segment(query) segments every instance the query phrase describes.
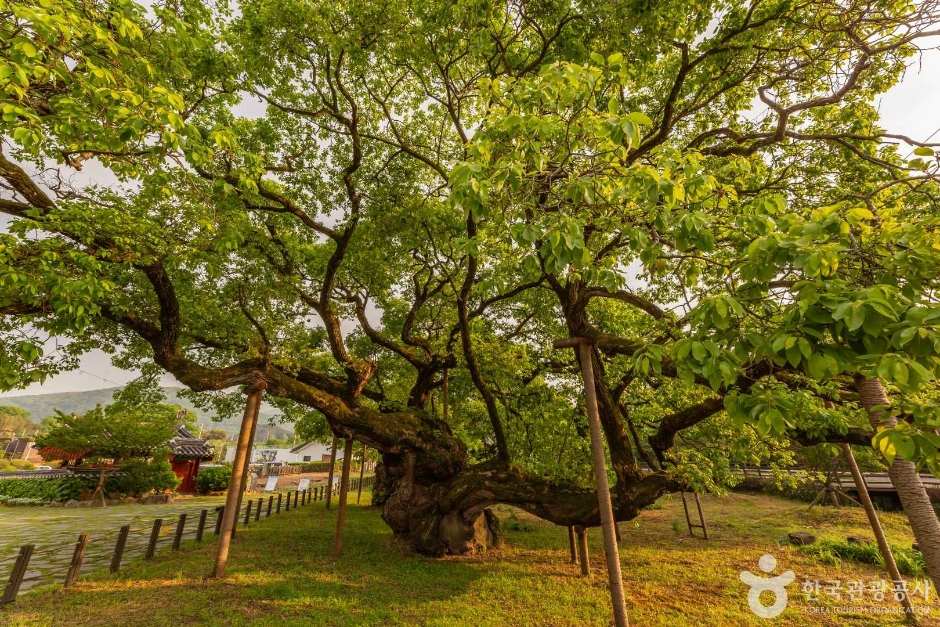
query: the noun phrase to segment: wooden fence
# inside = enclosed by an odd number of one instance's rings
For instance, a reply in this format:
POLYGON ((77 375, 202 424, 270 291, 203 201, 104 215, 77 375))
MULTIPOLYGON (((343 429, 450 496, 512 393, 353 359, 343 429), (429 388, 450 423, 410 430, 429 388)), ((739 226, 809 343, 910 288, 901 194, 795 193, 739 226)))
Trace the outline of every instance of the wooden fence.
MULTIPOLYGON (((16 555, 0 559, 0 573, 9 568, 9 576, 0 596, 0 606, 14 602, 21 591, 33 586, 61 581, 65 587, 75 584, 84 566, 94 558, 99 567, 107 564, 112 573, 119 571, 123 562, 133 553, 147 560, 153 559, 157 551, 168 547, 179 552, 184 540, 193 540, 199 544, 207 534, 219 535, 225 506, 219 506, 212 509, 203 509, 191 517, 187 512, 169 520, 158 518, 151 524, 140 527, 121 526, 113 543, 106 542, 108 534, 79 534, 75 543, 60 544, 37 550, 33 543, 21 547, 16 555), (49 561, 49 567, 37 568, 35 558, 50 558, 64 555, 66 559, 49 561)), ((319 485, 300 491, 291 491, 257 497, 246 494, 244 498, 244 511, 240 512, 232 532, 234 537, 240 521, 242 528, 258 521, 326 498, 327 485, 319 485)), ((359 479, 350 479, 350 493, 359 490, 359 479)), ((362 479, 362 487, 368 487, 374 484, 374 475, 362 479)), ((338 493, 338 484, 333 490, 338 493)))

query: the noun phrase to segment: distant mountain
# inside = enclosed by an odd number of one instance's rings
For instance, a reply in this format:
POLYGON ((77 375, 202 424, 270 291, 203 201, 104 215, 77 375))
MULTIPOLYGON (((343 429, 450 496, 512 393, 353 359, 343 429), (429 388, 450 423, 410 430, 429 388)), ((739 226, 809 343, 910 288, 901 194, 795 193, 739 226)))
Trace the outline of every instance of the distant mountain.
MULTIPOLYGON (((105 405, 112 402, 114 393, 122 388, 109 388, 85 391, 0 397, 0 405, 10 405, 19 407, 28 411, 33 422, 37 423, 45 417, 51 415, 58 409, 64 412, 81 414, 92 409, 98 404, 105 405)), ((237 433, 241 420, 241 415, 225 418, 220 421, 216 420, 214 414, 195 407, 188 399, 178 396, 179 388, 163 388, 168 403, 177 405, 194 411, 197 415, 200 426, 205 429, 222 428, 232 435, 237 433)), ((270 424, 273 418, 275 421, 280 414, 277 410, 261 411, 257 428, 256 441, 264 441, 270 438, 285 439, 293 436, 293 424, 270 424)))

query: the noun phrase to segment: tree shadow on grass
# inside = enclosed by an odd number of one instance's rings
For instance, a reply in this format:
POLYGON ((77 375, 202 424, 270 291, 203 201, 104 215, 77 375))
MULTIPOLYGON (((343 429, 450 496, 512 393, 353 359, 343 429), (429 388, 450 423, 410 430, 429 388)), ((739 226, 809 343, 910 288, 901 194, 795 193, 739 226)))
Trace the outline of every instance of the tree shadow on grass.
POLYGON ((336 560, 332 556, 334 512, 326 512, 320 503, 239 529, 231 550, 228 575, 223 582, 204 577, 211 569, 213 550, 211 541, 199 546, 189 542, 177 556, 165 552, 148 565, 136 561, 118 575, 92 578, 70 591, 61 590, 23 596, 8 613, 13 625, 61 624, 99 626, 142 625, 388 625, 421 623, 421 616, 434 616, 434 605, 448 604, 468 593, 479 579, 490 575, 498 565, 492 560, 488 563, 465 563, 457 559, 433 560, 410 554, 393 536, 376 512, 356 507, 348 509, 344 554, 336 560))

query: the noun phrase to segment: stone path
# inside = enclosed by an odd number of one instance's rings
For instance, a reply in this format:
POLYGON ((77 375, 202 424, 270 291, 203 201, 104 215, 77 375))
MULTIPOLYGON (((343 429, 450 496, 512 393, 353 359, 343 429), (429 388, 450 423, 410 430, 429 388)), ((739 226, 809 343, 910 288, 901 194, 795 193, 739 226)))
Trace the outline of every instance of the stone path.
POLYGON ((35 544, 35 549, 21 591, 43 582, 63 581, 79 534, 86 533, 89 537, 82 572, 86 573, 109 565, 120 527, 129 524, 131 529, 122 561, 140 558, 145 552, 154 519, 161 517, 164 521, 157 547, 158 551, 171 545, 179 515, 185 511, 187 517, 183 539, 194 539, 201 509, 209 509, 205 532, 211 535, 215 524, 215 508, 224 503, 224 497, 181 498, 172 503, 157 505, 123 505, 89 508, 0 507, 0 586, 5 584, 20 547, 25 544, 35 544))
MULTIPOLYGON (((81 573, 108 568, 121 526, 129 524, 131 528, 121 563, 144 557, 155 518, 163 519, 156 551, 172 546, 179 515, 187 513, 182 540, 194 539, 202 509, 209 510, 203 536, 207 539, 213 536, 217 516, 216 508, 224 503, 224 496, 179 498, 172 503, 147 505, 139 504, 71 508, 55 507, 0 507, 0 591, 6 583, 21 546, 32 543, 35 548, 21 587, 21 591, 37 585, 64 581, 79 535, 88 533, 89 537, 81 573)), ((312 490, 326 484, 327 472, 282 476, 278 483, 278 492, 291 493, 302 477, 310 478, 312 490)), ((257 489, 247 496, 256 504, 262 495, 260 481, 257 489)))

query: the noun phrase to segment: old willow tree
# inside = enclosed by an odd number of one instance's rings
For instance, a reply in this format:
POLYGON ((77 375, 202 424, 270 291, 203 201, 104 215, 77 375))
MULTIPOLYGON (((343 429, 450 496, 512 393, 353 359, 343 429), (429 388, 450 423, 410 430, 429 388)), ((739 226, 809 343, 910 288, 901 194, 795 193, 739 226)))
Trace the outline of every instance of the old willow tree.
POLYGON ((101 347, 123 366, 159 366, 198 394, 213 395, 263 376, 271 400, 302 421, 316 420, 381 452, 384 468, 377 496, 388 524, 424 554, 459 553, 492 540, 488 505, 508 502, 561 525, 597 525, 599 518, 586 460, 586 424, 571 355, 551 352, 551 340, 573 334, 593 339, 601 416, 614 474, 614 513, 626 521, 669 490, 728 484, 730 462, 785 459, 791 443, 842 442, 878 447, 888 459, 937 466, 937 413, 928 406, 938 365, 940 310, 933 297, 940 263, 935 159, 932 146, 882 130, 872 100, 898 81, 939 19, 936 2, 725 1, 611 3, 447 1, 408 2, 253 0, 218 7, 196 2, 158 2, 146 10, 129 1, 0 2, 0 86, 3 106, 0 210, 12 218, 0 244, 3 386, 19 386, 72 366, 90 347, 101 347), (856 388, 880 380, 894 400, 888 417, 856 388))

